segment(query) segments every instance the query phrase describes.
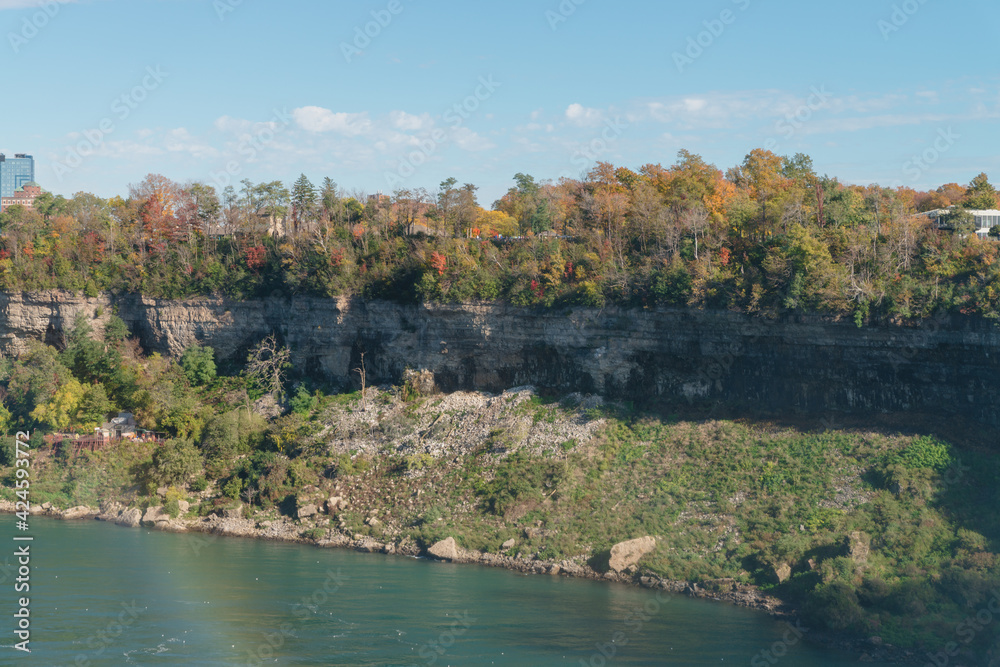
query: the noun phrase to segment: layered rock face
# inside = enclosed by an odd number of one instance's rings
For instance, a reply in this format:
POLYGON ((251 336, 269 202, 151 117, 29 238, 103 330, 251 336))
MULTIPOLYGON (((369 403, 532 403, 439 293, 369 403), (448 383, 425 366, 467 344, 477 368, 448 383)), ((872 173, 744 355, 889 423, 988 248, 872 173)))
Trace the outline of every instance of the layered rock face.
POLYGON ((368 383, 399 382, 407 371, 420 371, 443 391, 466 389, 496 391, 527 384, 554 391, 596 393, 619 399, 643 400, 653 398, 724 404, 729 408, 813 415, 913 412, 1000 426, 1000 326, 968 319, 933 320, 918 328, 890 327, 866 328, 807 316, 772 322, 719 311, 596 309, 537 311, 500 305, 405 306, 384 302, 306 297, 234 301, 214 297, 174 301, 133 296, 76 297, 63 292, 0 294, 0 350, 9 354, 21 351, 30 337, 59 345, 80 311, 93 318, 98 329, 115 310, 149 351, 176 356, 193 343, 212 346, 221 360, 242 360, 248 348, 272 332, 291 349, 296 366, 346 386, 357 383, 362 352, 368 383))

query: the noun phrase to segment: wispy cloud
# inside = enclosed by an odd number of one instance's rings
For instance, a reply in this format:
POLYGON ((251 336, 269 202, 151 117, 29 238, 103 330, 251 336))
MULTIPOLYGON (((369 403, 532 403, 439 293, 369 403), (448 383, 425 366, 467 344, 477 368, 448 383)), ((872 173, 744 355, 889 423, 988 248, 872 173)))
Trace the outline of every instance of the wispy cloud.
POLYGON ((310 132, 319 133, 334 132, 347 136, 356 136, 367 133, 371 129, 372 125, 366 112, 360 113, 334 112, 330 109, 314 106, 308 106, 293 110, 293 117, 300 127, 310 132))
POLYGON ((22 9, 29 8, 36 8, 48 4, 58 3, 63 4, 75 3, 78 0, 0 0, 0 10, 22 9))

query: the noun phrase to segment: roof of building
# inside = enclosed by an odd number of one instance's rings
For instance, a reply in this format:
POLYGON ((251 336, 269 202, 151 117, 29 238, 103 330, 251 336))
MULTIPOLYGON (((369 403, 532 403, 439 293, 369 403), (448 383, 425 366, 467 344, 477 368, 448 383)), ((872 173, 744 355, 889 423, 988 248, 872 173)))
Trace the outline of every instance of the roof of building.
MULTIPOLYGON (((937 217, 948 213, 956 209, 958 207, 953 205, 946 208, 927 211, 922 214, 932 217, 937 217)), ((966 209, 967 212, 976 215, 1000 215, 1000 210, 992 209, 966 209)))

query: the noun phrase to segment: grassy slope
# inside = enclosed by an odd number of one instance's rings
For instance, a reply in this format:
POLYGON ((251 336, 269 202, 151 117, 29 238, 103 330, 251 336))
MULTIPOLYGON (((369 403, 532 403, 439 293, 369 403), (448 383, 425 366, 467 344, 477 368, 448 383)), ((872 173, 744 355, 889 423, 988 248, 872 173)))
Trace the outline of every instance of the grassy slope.
MULTIPOLYGON (((938 650, 956 639, 956 624, 987 605, 989 592, 998 585, 1000 459, 989 450, 951 444, 931 436, 848 429, 814 430, 727 420, 682 421, 638 413, 575 395, 555 403, 521 390, 494 397, 470 394, 423 398, 370 390, 363 403, 360 394, 325 397, 308 417, 289 415, 272 426, 271 446, 284 451, 249 458, 205 493, 207 497, 237 478, 262 491, 255 500, 271 512, 339 494, 348 502, 331 526, 390 542, 412 537, 424 546, 451 535, 464 547, 497 552, 505 539, 516 539, 515 552, 547 559, 586 561, 619 541, 649 534, 661 537, 659 549, 643 560, 644 569, 673 580, 708 581, 729 578, 758 585, 801 606, 811 626, 881 637, 892 644, 938 650), (780 584, 775 571, 789 565, 791 575, 780 584)), ((68 460, 39 457, 32 498, 64 505, 91 504, 110 498, 147 505, 157 500, 135 496, 135 485, 152 453, 145 445, 68 460)), ((975 632, 967 647, 982 656, 995 635, 989 629, 975 632)), ((302 526, 309 535, 325 531, 326 516, 302 526)), ((201 512, 237 501, 205 498, 201 512)))

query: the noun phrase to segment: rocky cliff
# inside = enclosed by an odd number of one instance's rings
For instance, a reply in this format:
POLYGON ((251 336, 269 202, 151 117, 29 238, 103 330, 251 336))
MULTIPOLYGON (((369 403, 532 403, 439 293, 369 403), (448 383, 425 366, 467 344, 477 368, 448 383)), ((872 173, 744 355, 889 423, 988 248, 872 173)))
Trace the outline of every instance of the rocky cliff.
POLYGON ((767 321, 732 313, 676 310, 587 309, 536 311, 500 305, 403 306, 392 303, 306 297, 235 301, 215 297, 170 301, 128 295, 85 298, 62 292, 0 294, 0 351, 16 354, 30 337, 59 345, 79 311, 93 317, 97 328, 115 311, 150 352, 177 355, 194 343, 213 346, 221 359, 240 359, 251 345, 272 332, 292 349, 295 365, 342 384, 356 383, 362 352, 369 383, 398 382, 406 369, 427 371, 439 390, 475 389, 493 391, 528 384, 560 392, 579 391, 637 400, 657 397, 722 404, 739 409, 816 415, 915 412, 1000 426, 1000 327, 968 319, 938 319, 917 327, 857 328, 854 324, 807 317, 767 321))

